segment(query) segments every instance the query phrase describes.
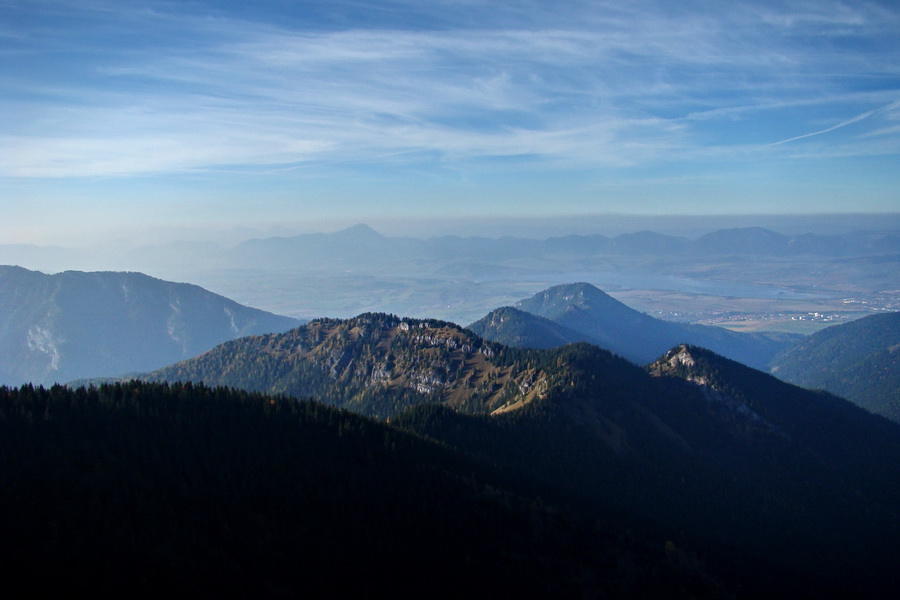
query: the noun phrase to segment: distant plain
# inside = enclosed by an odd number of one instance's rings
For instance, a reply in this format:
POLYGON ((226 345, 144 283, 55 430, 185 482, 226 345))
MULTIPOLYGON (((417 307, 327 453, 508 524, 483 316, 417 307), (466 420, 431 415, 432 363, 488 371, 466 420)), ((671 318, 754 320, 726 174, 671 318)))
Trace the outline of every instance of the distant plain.
POLYGON ((383 235, 363 225, 331 233, 262 238, 231 244, 208 242, 171 242, 131 247, 110 245, 78 249, 0 246, 0 262, 48 272, 67 270, 103 270, 138 271, 167 280, 193 283, 246 305, 279 314, 304 319, 327 317, 347 318, 366 312, 383 312, 419 318, 436 318, 467 325, 496 308, 511 304, 554 285, 584 281, 592 284, 629 306, 665 320, 718 325, 739 331, 783 331, 803 334, 880 311, 900 310, 900 274, 896 235, 893 230, 867 235, 865 246, 841 236, 786 236, 759 228, 719 230, 716 245, 697 246, 701 242, 684 237, 642 232, 610 237, 587 235, 540 239, 443 236, 425 239, 383 235), (766 251, 769 243, 811 243, 811 251, 766 251), (836 247, 848 239, 855 245, 850 251, 836 247))

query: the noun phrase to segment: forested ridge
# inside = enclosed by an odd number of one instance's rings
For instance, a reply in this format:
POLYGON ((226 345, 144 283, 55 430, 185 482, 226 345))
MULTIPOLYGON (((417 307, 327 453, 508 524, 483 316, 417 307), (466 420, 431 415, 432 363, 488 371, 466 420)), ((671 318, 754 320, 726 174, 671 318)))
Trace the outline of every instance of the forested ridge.
POLYGON ((826 328, 780 353, 773 361, 772 372, 780 378, 806 387, 821 388, 846 398, 864 408, 900 423, 900 311, 872 315, 847 323, 826 328))
POLYGON ((37 594, 60 592, 105 597, 150 593, 182 593, 236 597, 298 597, 320 592, 458 597, 463 594, 559 597, 733 597, 723 583, 694 558, 662 539, 642 539, 620 527, 554 509, 514 488, 532 489, 484 464, 399 429, 318 403, 195 384, 144 383, 133 381, 86 388, 0 387, 0 452, 2 557, 7 585, 37 594))
POLYGON ((445 322, 369 314, 352 319, 316 321, 288 333, 232 341, 202 356, 147 375, 162 380, 188 379, 276 393, 313 396, 324 402, 368 414, 429 437, 484 462, 559 491, 566 502, 595 517, 598 506, 629 515, 637 528, 654 521, 677 546, 713 549, 718 557, 738 557, 728 569, 744 573, 734 562, 769 562, 775 567, 755 570, 752 580, 780 570, 797 574, 796 581, 829 589, 864 589, 871 595, 899 584, 892 567, 900 557, 900 549, 891 540, 900 535, 900 489, 887 483, 900 480, 900 427, 836 397, 799 388, 698 347, 681 347, 691 361, 648 371, 595 346, 581 343, 548 350, 513 348, 485 341, 469 331, 445 322))
POLYGON ((85 565, 110 565, 109 589, 180 584, 199 591, 261 590, 294 596, 308 581, 336 580, 349 590, 400 585, 406 593, 433 593, 435 580, 452 592, 601 597, 818 597, 856 593, 890 598, 900 583, 895 567, 900 557, 900 458, 900 426, 830 394, 802 389, 698 347, 679 345, 645 370, 592 344, 579 343, 548 350, 502 347, 448 322, 368 314, 352 319, 322 319, 282 334, 243 338, 149 375, 158 383, 127 381, 81 388, 3 388, 4 463, 6 518, 11 564, 28 574, 41 564, 54 566, 57 578, 90 588, 97 577, 81 575, 85 565))
POLYGON ((387 314, 364 314, 351 319, 319 319, 286 333, 242 338, 222 345, 203 355, 141 376, 150 380, 176 381, 189 380, 303 397, 307 396, 363 414, 384 419, 399 413, 416 404, 442 402, 464 412, 488 412, 539 398, 547 388, 548 371, 537 363, 546 356, 489 342, 454 324, 438 320, 403 319, 387 314))
POLYGON ((392 421, 521 473, 529 473, 573 493, 585 504, 595 502, 623 509, 636 523, 655 522, 680 544, 712 552, 743 578, 764 586, 768 575, 775 589, 788 590, 790 580, 798 584, 793 596, 815 596, 813 588, 839 595, 862 590, 871 597, 890 597, 898 582, 893 566, 900 557, 895 541, 900 530, 900 489, 891 482, 900 481, 900 427, 836 397, 800 389, 699 348, 690 348, 694 362, 679 372, 650 377, 637 368, 609 381, 610 372, 598 368, 596 360, 609 354, 588 345, 574 345, 553 352, 565 367, 567 386, 553 387, 545 400, 499 416, 466 415, 437 406, 422 405, 392 421), (747 565, 769 560, 767 569, 740 567, 741 560, 747 565), (794 575, 781 580, 784 571, 794 575))

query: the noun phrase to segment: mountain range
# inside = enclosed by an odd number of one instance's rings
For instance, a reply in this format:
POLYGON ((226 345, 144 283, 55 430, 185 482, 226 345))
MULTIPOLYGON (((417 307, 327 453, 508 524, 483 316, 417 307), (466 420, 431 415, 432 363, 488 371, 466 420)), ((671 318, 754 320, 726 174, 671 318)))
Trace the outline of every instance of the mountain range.
POLYGON ((230 258, 256 264, 318 255, 326 251, 331 256, 367 260, 402 257, 406 252, 415 252, 417 256, 451 256, 461 259, 489 256, 504 257, 533 257, 556 253, 589 254, 632 254, 771 255, 786 256, 804 254, 817 254, 831 257, 900 252, 900 235, 884 233, 833 235, 806 234, 788 235, 757 227, 725 229, 706 234, 694 240, 647 231, 623 234, 611 238, 601 235, 576 235, 550 238, 543 240, 508 237, 501 238, 442 236, 427 239, 383 236, 364 223, 330 234, 317 233, 249 240, 235 246, 230 258))
POLYGON ((716 327, 675 323, 658 319, 630 308, 589 283, 575 283, 552 287, 514 305, 512 310, 502 308, 469 325, 472 330, 484 338, 515 346, 548 347, 579 341, 588 341, 639 364, 645 364, 655 359, 676 344, 685 343, 701 346, 758 369, 767 369, 770 361, 776 354, 800 340, 803 336, 777 333, 739 333, 716 327))
MULTIPOLYGON (((775 356, 776 374, 842 371, 844 379, 869 380, 882 369, 887 395, 896 372, 896 315, 878 315, 826 330, 799 343, 791 336, 749 334, 665 322, 631 309, 588 283, 557 285, 464 327, 445 321, 367 312, 351 319, 322 318, 306 323, 247 308, 195 286, 167 282, 136 273, 38 273, 13 266, 0 269, 0 363, 13 384, 138 373, 140 380, 78 389, 3 388, 4 479, 19 481, 2 496, 9 514, 31 514, 27 521, 3 521, 16 545, 3 551, 31 574, 29 556, 88 586, 79 569, 60 567, 83 551, 113 568, 119 563, 83 539, 93 530, 124 554, 177 583, 191 578, 172 565, 197 555, 205 582, 265 583, 267 591, 300 589, 290 566, 323 551, 308 577, 339 574, 332 562, 400 549, 405 563, 418 572, 417 594, 449 563, 478 579, 501 570, 512 578, 488 579, 495 593, 518 588, 564 593, 593 589, 595 597, 656 595, 669 584, 683 597, 847 596, 890 597, 900 584, 895 566, 900 558, 900 450, 900 425, 826 392, 797 387, 763 372, 775 356), (572 545, 578 522, 592 523, 591 534, 572 545), (480 507, 494 516, 468 529, 480 507), (101 506, 113 507, 113 522, 73 514, 107 516, 101 506), (42 448, 39 477, 29 444, 42 448), (426 538, 446 545, 442 551, 424 551, 426 538), (252 558, 274 551, 284 556, 269 563, 252 558), (136 539, 155 540, 144 553, 136 539), (306 540, 292 551, 289 538, 306 540), (527 549, 545 543, 547 552, 527 549)), ((391 560, 375 560, 364 571, 380 582, 391 560)), ((354 230, 346 234, 383 243, 374 232, 354 230)))
MULTIPOLYGON (((162 366, 195 356, 226 340, 246 335, 285 331, 301 322, 249 308, 197 287, 159 280, 138 273, 68 272, 52 276, 15 267, 0 267, 0 305, 6 318, 0 329, 0 383, 41 383, 121 375, 162 366)), ((515 347, 551 348, 578 341, 596 344, 641 365, 652 361, 676 343, 696 344, 764 371, 770 369, 781 378, 804 386, 822 388, 848 398, 869 410, 896 419, 897 372, 895 348, 899 342, 896 313, 878 315, 826 329, 812 337, 778 333, 755 334, 739 333, 715 327, 666 322, 629 308, 588 283, 553 286, 513 305, 497 309, 467 327, 482 338, 515 347)))
POLYGON ((863 233, 788 235, 760 228, 723 229, 694 239, 643 231, 609 237, 601 235, 574 235, 536 239, 513 237, 444 236, 421 239, 413 228, 398 236, 383 235, 363 224, 339 231, 221 242, 182 241, 139 246, 126 240, 104 241, 93 247, 73 248, 0 245, 0 264, 15 264, 45 272, 137 270, 166 280, 189 281, 216 291, 246 305, 310 319, 325 315, 347 317, 366 312, 382 312, 471 323, 490 311, 557 284, 587 280, 623 300, 626 292, 639 292, 641 309, 653 314, 694 312, 692 321, 737 304, 725 299, 748 299, 740 311, 770 314, 836 311, 853 318, 865 313, 863 305, 842 303, 848 297, 884 308, 895 306, 897 297, 885 291, 898 289, 895 264, 900 256, 900 237, 892 220, 885 218, 885 231, 863 233), (679 294, 683 303, 676 310, 672 305, 679 294))
POLYGON ((366 314, 349 320, 321 319, 287 332, 232 340, 196 358, 140 376, 150 381, 190 381, 314 399, 391 422, 508 471, 558 490, 561 501, 591 513, 591 506, 624 512, 637 528, 652 522, 670 533, 676 546, 686 545, 706 554, 723 551, 773 563, 775 572, 800 573, 804 581, 824 581, 840 590, 855 589, 874 594, 896 584, 893 566, 900 555, 894 541, 900 533, 900 490, 884 482, 900 481, 900 426, 829 394, 802 389, 698 347, 677 345, 646 370, 593 345, 581 343, 548 350, 513 348, 481 339, 471 331, 443 321, 407 319, 381 314, 366 314))
MULTIPOLYGON (((428 238, 384 236, 363 223, 331 233, 311 233, 250 239, 226 246, 211 242, 177 242, 128 248, 121 242, 116 242, 120 256, 133 264, 171 248, 173 259, 187 252, 202 260, 218 260, 241 265, 277 262, 325 254, 342 259, 351 258, 373 259, 372 249, 376 249, 379 255, 398 256, 405 251, 415 251, 418 256, 441 255, 462 258, 491 254, 514 256, 524 253, 530 257, 555 253, 576 254, 640 254, 771 255, 786 256, 806 254, 841 257, 875 254, 895 254, 900 252, 900 236, 894 231, 857 232, 840 234, 784 234, 760 227, 741 227, 716 230, 693 239, 648 231, 621 234, 611 237, 598 234, 557 236, 541 239, 518 237, 488 237, 447 235, 428 238)), ((10 263, 76 261, 90 257, 93 251, 89 248, 80 251, 59 246, 39 246, 20 244, 0 244, 0 260, 10 263)), ((111 248, 103 246, 102 251, 109 255, 111 248)))
POLYGON ((156 368, 197 355, 228 339, 251 334, 286 330, 298 325, 300 321, 244 306, 196 286, 159 280, 139 273, 113 272, 67 272, 51 275, 10 266, 0 266, 0 384, 65 382, 78 378, 113 376, 156 368))
POLYGON ((759 370, 768 371, 785 381, 809 388, 820 388, 849 400, 869 411, 900 422, 900 312, 881 313, 825 328, 809 336, 769 333, 746 334, 715 327, 667 322, 633 310, 590 284, 578 283, 552 287, 512 306, 497 309, 467 327, 483 338, 514 347, 552 348, 575 342, 593 343, 639 364, 647 364, 675 345, 685 343, 703 347, 759 370))

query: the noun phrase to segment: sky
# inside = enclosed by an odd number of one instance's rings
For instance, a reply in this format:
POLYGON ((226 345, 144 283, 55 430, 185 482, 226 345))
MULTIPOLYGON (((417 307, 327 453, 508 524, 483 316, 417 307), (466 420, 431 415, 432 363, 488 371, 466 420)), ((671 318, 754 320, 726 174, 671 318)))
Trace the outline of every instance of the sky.
POLYGON ((361 222, 418 225, 523 219, 579 221, 605 215, 695 215, 899 213, 900 205, 900 6, 894 1, 532 1, 431 0, 223 1, 0 0, 0 243, 48 243, 127 236, 140 230, 190 232, 204 229, 311 230, 361 222))

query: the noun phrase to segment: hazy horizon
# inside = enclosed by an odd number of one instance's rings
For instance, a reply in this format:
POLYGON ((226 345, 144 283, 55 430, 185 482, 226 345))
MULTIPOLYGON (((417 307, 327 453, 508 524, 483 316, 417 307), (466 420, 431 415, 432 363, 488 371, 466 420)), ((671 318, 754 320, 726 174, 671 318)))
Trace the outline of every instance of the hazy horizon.
POLYGON ((900 231, 900 212, 868 214, 850 213, 795 215, 637 215, 620 214, 532 217, 513 215, 420 219, 348 218, 297 223, 257 224, 229 227, 181 226, 177 224, 166 227, 130 228, 126 226, 101 232, 70 232, 65 235, 34 236, 26 240, 0 239, 0 247, 25 245, 41 247, 86 248, 113 244, 127 247, 148 246, 181 242, 211 243, 228 246, 254 239, 335 233, 359 225, 364 225, 387 237, 403 237, 426 239, 444 236, 499 238, 507 237, 540 240, 556 237, 599 235, 610 237, 646 231, 693 240, 718 230, 759 227, 787 235, 841 235, 860 232, 883 232, 900 231))
POLYGON ((632 229, 703 229, 683 220, 713 214, 748 222, 742 215, 792 215, 896 213, 900 205, 900 66, 900 9, 889 1, 862 4, 752 1, 728 3, 572 2, 559 5, 513 2, 308 1, 259 3, 40 0, 0 3, 0 190, 0 243, 49 243, 136 236, 142 231, 182 228, 197 238, 240 227, 257 233, 331 231, 360 222, 392 236, 411 229, 421 236, 447 234, 548 236, 565 233, 614 233, 632 229))

